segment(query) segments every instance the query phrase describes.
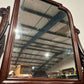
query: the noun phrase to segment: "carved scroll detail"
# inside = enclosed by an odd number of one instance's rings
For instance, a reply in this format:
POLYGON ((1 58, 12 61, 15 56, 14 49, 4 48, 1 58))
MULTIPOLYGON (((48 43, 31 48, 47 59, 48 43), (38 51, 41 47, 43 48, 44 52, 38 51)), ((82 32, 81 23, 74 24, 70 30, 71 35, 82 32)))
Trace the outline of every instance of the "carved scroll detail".
POLYGON ((8 26, 9 22, 9 17, 10 11, 10 7, 9 6, 6 8, 0 8, 0 15, 2 18, 0 25, 0 41, 3 36, 8 26))
POLYGON ((80 31, 76 28, 75 27, 75 31, 77 35, 77 40, 78 46, 80 50, 82 55, 84 56, 84 50, 79 39, 78 33, 79 35, 80 31))

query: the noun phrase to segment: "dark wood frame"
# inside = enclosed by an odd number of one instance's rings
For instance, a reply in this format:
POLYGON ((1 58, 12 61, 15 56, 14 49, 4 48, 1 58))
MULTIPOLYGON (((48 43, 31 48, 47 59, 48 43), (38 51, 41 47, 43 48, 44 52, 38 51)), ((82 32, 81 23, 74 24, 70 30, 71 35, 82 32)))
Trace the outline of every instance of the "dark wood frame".
MULTIPOLYGON (((4 35, 9 24, 9 20, 10 12, 10 7, 9 6, 6 8, 0 8, 0 17, 2 17, 0 25, 0 42, 4 37, 4 43, 3 41, 2 48, 5 44, 5 36, 4 35)), ((1 79, 1 69, 0 71, 0 81, 1 79)), ((4 52, 0 53, 0 56, 2 53, 4 52)), ((1 51, 3 51, 2 49, 1 51)), ((1 59, 1 56, 0 57, 1 59)))
POLYGON ((62 4, 56 2, 51 0, 43 0, 49 3, 53 4, 59 7, 59 9, 61 9, 65 11, 68 15, 70 23, 72 35, 73 45, 75 54, 76 64, 77 62, 77 67, 79 75, 79 79, 58 79, 52 78, 54 79, 44 78, 6 78, 8 77, 9 67, 10 69, 10 64, 12 53, 13 46, 15 34, 14 30, 16 29, 18 16, 19 8, 20 4, 20 0, 15 0, 14 9, 13 8, 13 13, 10 25, 9 32, 8 36, 5 50, 4 55, 3 61, 2 64, 1 71, 0 82, 3 84, 10 84, 8 83, 13 84, 40 84, 38 83, 43 84, 47 84, 45 83, 49 84, 47 83, 52 84, 63 84, 67 83, 66 84, 70 83, 71 84, 83 84, 84 82, 83 74, 82 70, 81 65, 79 54, 77 42, 77 38, 75 28, 73 22, 72 16, 69 10, 63 6, 62 5, 62 4))

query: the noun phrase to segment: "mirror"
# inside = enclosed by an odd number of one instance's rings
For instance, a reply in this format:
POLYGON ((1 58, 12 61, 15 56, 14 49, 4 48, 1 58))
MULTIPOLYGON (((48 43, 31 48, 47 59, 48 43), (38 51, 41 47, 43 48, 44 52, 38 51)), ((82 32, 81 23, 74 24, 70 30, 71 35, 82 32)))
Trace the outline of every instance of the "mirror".
POLYGON ((69 79, 76 79, 78 78, 77 73, 78 75, 75 60, 75 56, 73 47, 71 31, 69 20, 68 16, 66 12, 58 8, 59 7, 41 0, 21 0, 19 13, 18 18, 18 22, 16 30, 14 30, 15 34, 15 38, 13 48, 11 61, 10 66, 9 77, 18 77, 37 78, 50 78, 69 79))

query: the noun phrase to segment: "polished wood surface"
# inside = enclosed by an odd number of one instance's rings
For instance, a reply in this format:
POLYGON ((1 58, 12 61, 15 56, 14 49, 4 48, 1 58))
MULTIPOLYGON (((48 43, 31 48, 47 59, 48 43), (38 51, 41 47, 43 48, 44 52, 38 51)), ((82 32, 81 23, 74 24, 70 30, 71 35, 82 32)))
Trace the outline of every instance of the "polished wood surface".
MULTIPOLYGON (((0 17, 3 17, 1 18, 0 29, 0 42, 1 46, 0 51, 0 57, 1 57, 4 49, 5 39, 5 35, 4 35, 9 23, 10 10, 10 9, 9 5, 7 8, 0 8, 0 17)), ((0 69, 0 81, 1 79, 1 74, 2 74, 0 69)))
POLYGON ((9 70, 10 64, 11 55, 12 49, 12 42, 14 38, 14 35, 13 30, 14 32, 13 28, 16 28, 18 15, 19 5, 20 4, 19 1, 21 0, 16 0, 14 5, 14 9, 11 21, 9 30, 7 40, 5 49, 2 63, 0 74, 0 82, 1 82, 7 78, 9 70), (17 12, 16 13, 16 11, 17 11, 17 12))
POLYGON ((12 17, 11 22, 9 33, 9 34, 7 42, 5 51, 4 58, 2 65, 1 71, 0 82, 3 84, 84 84, 84 78, 83 73, 81 68, 81 64, 79 52, 77 42, 76 32, 74 26, 72 16, 70 12, 67 8, 63 7, 62 4, 60 4, 51 0, 44 0, 47 2, 53 4, 57 6, 61 9, 65 11, 68 15, 70 23, 72 35, 73 44, 75 53, 75 57, 77 65, 77 67, 79 75, 79 79, 56 79, 52 78, 54 79, 44 78, 29 78, 31 79, 27 78, 8 78, 7 79, 10 66, 10 63, 12 51, 13 45, 15 34, 13 31, 16 27, 17 23, 18 15, 20 0, 15 0, 15 3, 12 17))

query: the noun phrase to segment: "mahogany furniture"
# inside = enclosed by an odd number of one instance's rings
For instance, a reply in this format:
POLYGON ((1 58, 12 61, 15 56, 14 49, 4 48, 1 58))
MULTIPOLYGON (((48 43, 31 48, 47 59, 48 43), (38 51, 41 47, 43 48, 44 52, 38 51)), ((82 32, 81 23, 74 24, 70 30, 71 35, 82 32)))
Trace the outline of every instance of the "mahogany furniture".
MULTIPOLYGON (((44 2, 52 5, 53 6, 57 6, 60 11, 64 11, 68 17, 70 27, 71 35, 72 43, 74 51, 74 57, 76 65, 77 73, 77 77, 79 78, 75 79, 69 79, 61 78, 63 79, 57 78, 46 78, 48 77, 40 78, 37 77, 33 78, 29 78, 21 77, 23 78, 15 77, 11 77, 13 78, 8 77, 10 68, 11 60, 13 61, 12 58, 12 54, 14 45, 15 37, 15 29, 17 29, 17 24, 19 12, 21 1, 22 0, 15 0, 14 7, 11 20, 10 25, 8 36, 5 49, 3 59, 1 68, 0 73, 0 84, 84 84, 84 75, 82 69, 83 67, 84 69, 84 51, 81 45, 79 40, 78 35, 81 32, 77 29, 76 29, 73 23, 72 15, 71 15, 70 11, 61 4, 51 0, 41 0, 44 2)), ((0 40, 2 39, 6 30, 8 23, 8 21, 10 9, 9 7, 7 8, 1 8, 0 11, 1 16, 2 14, 2 19, 0 27, 0 40)), ((54 22, 53 20, 53 22, 49 20, 52 23, 48 25, 50 26, 45 27, 43 31, 40 30, 42 29, 37 28, 37 29, 41 34, 39 34, 40 37, 42 33, 46 33, 47 29, 47 28, 52 27, 51 25, 56 23, 56 21, 54 22)), ((44 14, 37 12, 33 11, 33 12, 30 10, 27 11, 37 14, 44 15, 42 16, 47 17, 49 18, 50 17, 45 14, 44 14)), ((49 61, 48 59, 47 62, 42 65, 38 68, 38 70, 42 67, 48 63, 52 58, 51 57, 49 61)), ((18 60, 20 56, 23 51, 22 49, 15 63, 16 66, 18 61, 18 60)), ((31 43, 29 42, 28 44, 23 47, 23 49, 31 43)), ((35 40, 36 39, 32 39, 31 42, 35 40)), ((58 15, 59 19, 60 19, 59 13, 58 15)), ((63 22, 65 21, 61 21, 59 20, 57 21, 63 22)), ((38 39, 38 35, 35 37, 38 39)), ((64 16, 66 15, 62 15, 62 17, 64 16)), ((33 27, 30 28, 33 29, 33 27)), ((69 52, 68 55, 70 54, 69 52)), ((26 8, 25 10, 27 10, 26 8)), ((38 34, 38 32, 36 33, 38 34)), ((35 61, 34 63, 36 63, 35 61)), ((32 23, 33 25, 33 22, 32 23)))

